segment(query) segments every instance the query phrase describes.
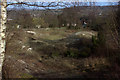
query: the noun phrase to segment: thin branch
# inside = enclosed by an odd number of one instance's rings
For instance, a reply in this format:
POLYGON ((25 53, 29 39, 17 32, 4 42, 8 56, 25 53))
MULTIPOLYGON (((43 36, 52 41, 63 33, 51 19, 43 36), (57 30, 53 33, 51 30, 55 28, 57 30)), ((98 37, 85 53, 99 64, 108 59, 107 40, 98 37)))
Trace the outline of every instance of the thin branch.
POLYGON ((62 2, 58 2, 57 5, 56 2, 50 2, 48 5, 44 5, 44 2, 42 2, 41 4, 30 4, 25 2, 9 3, 9 4, 8 3, 6 7, 10 6, 10 5, 27 5, 27 6, 42 7, 45 8, 45 7, 57 7, 58 5, 59 7, 69 7, 67 6, 68 4, 62 2), (55 4, 54 3, 55 3, 55 4), (54 5, 53 5, 54 4, 54 5))

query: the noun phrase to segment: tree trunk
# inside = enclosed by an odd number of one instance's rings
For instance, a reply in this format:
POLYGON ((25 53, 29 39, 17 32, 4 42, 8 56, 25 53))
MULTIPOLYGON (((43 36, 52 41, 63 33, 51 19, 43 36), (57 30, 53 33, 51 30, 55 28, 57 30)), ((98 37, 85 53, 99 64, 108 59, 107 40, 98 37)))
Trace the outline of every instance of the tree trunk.
POLYGON ((6 45, 5 38, 6 28, 7 14, 6 6, 7 4, 7 0, 1 0, 1 18, 0 31, 0 79, 2 79, 2 67, 4 58, 5 50, 5 43, 6 45))

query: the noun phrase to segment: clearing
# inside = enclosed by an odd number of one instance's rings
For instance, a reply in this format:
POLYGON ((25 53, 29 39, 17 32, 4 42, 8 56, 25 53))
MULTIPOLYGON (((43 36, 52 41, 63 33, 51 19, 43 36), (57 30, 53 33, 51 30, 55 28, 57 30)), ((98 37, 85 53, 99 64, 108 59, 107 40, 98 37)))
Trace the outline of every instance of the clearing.
POLYGON ((64 78, 79 78, 96 77, 98 78, 102 76, 103 77, 107 76, 104 70, 108 70, 108 66, 110 65, 106 58, 94 57, 88 56, 90 57, 73 58, 74 56, 74 54, 69 55, 65 55, 66 52, 72 49, 74 51, 78 51, 84 47, 86 43, 91 43, 91 39, 92 35, 97 35, 97 32, 91 31, 70 30, 62 29, 56 29, 44 28, 42 29, 13 29, 8 31, 7 34, 8 35, 7 40, 6 54, 3 68, 4 72, 3 73, 5 78, 36 78, 59 78, 57 77, 64 78), (104 72, 99 72, 99 71, 103 71, 104 72), (99 75, 95 74, 98 73, 99 75), (70 56, 72 57, 67 57, 70 56))

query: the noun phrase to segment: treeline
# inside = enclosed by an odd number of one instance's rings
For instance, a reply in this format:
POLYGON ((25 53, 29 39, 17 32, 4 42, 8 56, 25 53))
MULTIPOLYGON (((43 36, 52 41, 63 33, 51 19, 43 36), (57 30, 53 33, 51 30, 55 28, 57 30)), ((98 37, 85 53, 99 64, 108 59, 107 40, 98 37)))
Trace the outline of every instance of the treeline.
POLYGON ((50 10, 46 11, 40 10, 28 10, 24 9, 16 10, 18 9, 8 11, 8 18, 12 19, 13 20, 8 20, 8 26, 14 27, 18 25, 19 25, 23 28, 32 28, 39 27, 44 28, 51 27, 49 28, 60 27, 58 28, 62 27, 65 27, 69 29, 79 29, 84 27, 93 29, 94 30, 98 30, 99 26, 103 24, 104 24, 103 19, 107 17, 107 15, 109 15, 110 10, 109 8, 111 7, 108 7, 108 11, 105 12, 104 9, 105 8, 106 11, 106 7, 99 7, 99 6, 97 7, 76 7, 66 8, 58 10, 50 10), (87 24, 84 24, 85 23, 87 24))

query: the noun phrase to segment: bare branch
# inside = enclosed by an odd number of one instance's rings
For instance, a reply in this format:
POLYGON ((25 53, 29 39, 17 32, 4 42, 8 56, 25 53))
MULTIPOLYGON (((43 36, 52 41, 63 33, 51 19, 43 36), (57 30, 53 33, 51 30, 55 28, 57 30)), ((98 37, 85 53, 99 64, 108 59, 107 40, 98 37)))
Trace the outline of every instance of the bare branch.
POLYGON ((63 7, 68 7, 68 5, 71 5, 66 3, 60 2, 55 3, 57 2, 51 2, 47 4, 47 2, 43 2, 40 4, 33 3, 23 2, 18 2, 16 3, 8 3, 6 7, 10 6, 11 5, 24 5, 37 7, 41 7, 45 8, 50 7, 58 7, 56 6, 63 7))

